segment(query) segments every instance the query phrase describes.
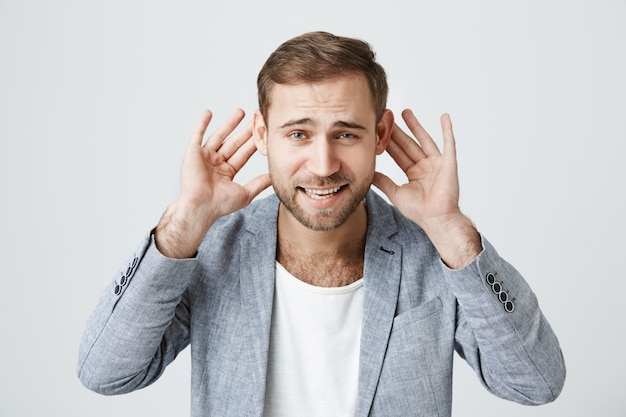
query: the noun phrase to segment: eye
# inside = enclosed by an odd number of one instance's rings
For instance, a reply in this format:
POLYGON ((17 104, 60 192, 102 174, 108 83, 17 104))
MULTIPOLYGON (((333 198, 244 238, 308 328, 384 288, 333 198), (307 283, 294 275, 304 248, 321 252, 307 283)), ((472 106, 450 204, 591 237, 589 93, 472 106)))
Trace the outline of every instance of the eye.
POLYGON ((295 140, 301 140, 305 139, 305 135, 303 132, 297 131, 295 132, 293 132, 288 135, 291 138, 295 140))
POLYGON ((339 139, 355 139, 356 137, 357 136, 352 133, 351 133, 345 132, 347 133, 343 133, 338 136, 339 139))

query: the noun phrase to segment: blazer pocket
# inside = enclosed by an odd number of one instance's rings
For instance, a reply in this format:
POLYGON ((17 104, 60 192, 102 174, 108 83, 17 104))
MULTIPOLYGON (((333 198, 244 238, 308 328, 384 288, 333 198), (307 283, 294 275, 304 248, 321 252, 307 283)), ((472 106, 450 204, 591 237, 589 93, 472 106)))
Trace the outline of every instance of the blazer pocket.
POLYGON ((396 316, 393 323, 393 330, 397 330, 421 320, 422 320, 430 316, 443 309, 443 304, 439 296, 396 316))

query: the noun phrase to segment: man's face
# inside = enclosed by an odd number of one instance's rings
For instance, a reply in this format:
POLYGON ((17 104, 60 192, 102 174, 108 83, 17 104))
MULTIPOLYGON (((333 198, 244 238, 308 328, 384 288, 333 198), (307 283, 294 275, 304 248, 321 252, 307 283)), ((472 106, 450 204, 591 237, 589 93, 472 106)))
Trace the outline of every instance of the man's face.
POLYGON ((386 112, 382 122, 377 125, 371 93, 364 77, 359 75, 349 75, 321 82, 295 85, 276 84, 271 91, 271 104, 265 121, 259 114, 255 115, 255 135, 259 151, 268 157, 269 171, 275 192, 290 214, 306 227, 319 231, 330 230, 341 226, 355 211, 367 194, 373 179, 376 155, 382 153, 387 145, 393 119, 390 112, 386 112))

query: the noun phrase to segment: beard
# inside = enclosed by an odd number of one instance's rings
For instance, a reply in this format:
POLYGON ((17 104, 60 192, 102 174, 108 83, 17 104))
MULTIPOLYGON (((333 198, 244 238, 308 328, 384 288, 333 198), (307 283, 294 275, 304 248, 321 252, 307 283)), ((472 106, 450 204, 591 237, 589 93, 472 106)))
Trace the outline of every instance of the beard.
POLYGON ((270 176, 274 190, 280 201, 291 214, 297 220, 304 226, 315 231, 330 231, 344 224, 348 219, 364 201, 373 180, 374 173, 365 181, 361 183, 355 183, 352 177, 338 173, 327 177, 311 177, 297 183, 304 184, 308 187, 330 187, 342 185, 340 193, 347 194, 347 199, 336 207, 316 209, 307 212, 302 206, 297 203, 297 197, 300 193, 304 193, 303 187, 281 182, 273 172, 270 165, 270 176))

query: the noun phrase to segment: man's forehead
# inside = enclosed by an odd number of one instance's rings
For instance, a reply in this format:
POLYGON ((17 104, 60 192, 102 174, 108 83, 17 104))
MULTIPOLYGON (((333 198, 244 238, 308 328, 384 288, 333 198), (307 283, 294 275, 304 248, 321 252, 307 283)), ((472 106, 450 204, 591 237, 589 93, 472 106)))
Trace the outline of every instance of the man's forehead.
POLYGON ((368 84, 364 76, 351 74, 326 80, 293 84, 275 84, 271 89, 267 116, 280 125, 287 124, 306 124, 313 125, 318 122, 318 117, 331 118, 335 119, 332 123, 361 124, 363 120, 375 114, 373 98, 368 84))

